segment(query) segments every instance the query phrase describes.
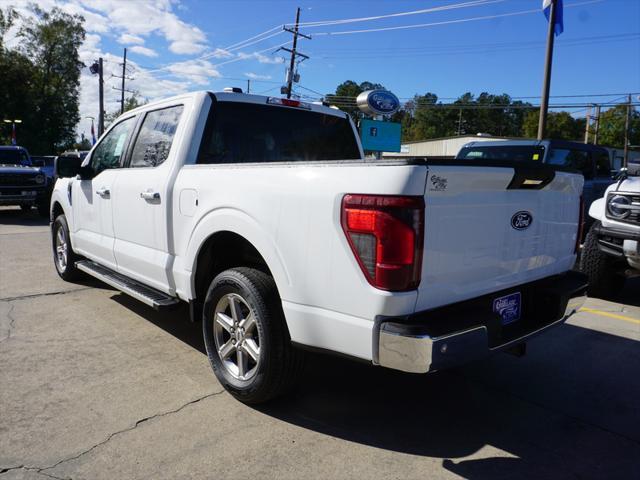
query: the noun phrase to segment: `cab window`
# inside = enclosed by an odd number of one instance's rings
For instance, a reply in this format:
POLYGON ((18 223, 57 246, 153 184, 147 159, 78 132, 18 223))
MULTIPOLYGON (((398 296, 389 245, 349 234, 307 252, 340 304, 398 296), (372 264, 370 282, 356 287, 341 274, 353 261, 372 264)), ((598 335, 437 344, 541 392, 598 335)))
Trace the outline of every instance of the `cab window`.
POLYGON ((596 175, 599 177, 611 177, 612 170, 610 158, 608 152, 595 152, 596 166, 596 175))
POLYGON ((109 131, 102 141, 96 147, 91 158, 91 165, 96 175, 106 169, 121 168, 121 159, 125 152, 129 136, 135 124, 135 116, 122 121, 109 131))
POLYGON ((548 157, 547 163, 580 171, 584 174, 585 179, 592 179, 594 175, 593 166, 590 155, 587 151, 570 149, 555 148, 551 148, 548 157))
POLYGON ((161 165, 168 157, 174 136, 184 108, 182 104, 164 109, 148 112, 145 117, 136 140, 131 156, 130 167, 155 167, 161 165))

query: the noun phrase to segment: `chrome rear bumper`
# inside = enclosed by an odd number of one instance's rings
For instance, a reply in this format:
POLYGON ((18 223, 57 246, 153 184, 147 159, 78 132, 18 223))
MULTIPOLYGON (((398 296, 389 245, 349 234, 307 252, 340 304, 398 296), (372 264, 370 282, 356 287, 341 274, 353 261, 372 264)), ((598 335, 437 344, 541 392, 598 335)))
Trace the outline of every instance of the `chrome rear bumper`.
POLYGON ((502 292, 430 312, 424 312, 405 319, 384 319, 378 322, 377 348, 374 347, 374 362, 382 366, 411 373, 425 373, 449 368, 483 358, 496 351, 504 350, 524 342, 530 338, 564 322, 581 308, 586 299, 587 277, 575 271, 512 289, 523 292, 523 302, 527 302, 523 317, 517 326, 502 327, 500 320, 487 306, 493 298, 501 296, 502 292), (447 323, 452 324, 448 330, 447 323))

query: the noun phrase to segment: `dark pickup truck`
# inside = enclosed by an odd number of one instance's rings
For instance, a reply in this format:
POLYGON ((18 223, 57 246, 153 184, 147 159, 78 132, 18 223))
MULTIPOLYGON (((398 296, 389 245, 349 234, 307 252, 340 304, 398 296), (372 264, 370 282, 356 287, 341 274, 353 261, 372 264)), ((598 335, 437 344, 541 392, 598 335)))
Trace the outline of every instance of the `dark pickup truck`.
POLYGON ((17 146, 0 146, 0 206, 20 206, 25 212, 36 206, 40 215, 48 217, 49 211, 50 185, 46 174, 39 168, 33 167, 29 154, 25 148, 17 146))

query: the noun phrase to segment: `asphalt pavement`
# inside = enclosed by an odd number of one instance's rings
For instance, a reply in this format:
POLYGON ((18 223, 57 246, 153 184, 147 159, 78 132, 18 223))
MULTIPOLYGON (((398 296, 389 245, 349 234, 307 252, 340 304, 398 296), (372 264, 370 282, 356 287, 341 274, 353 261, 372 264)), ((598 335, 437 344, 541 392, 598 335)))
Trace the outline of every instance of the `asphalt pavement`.
POLYGON ((462 368, 424 376, 404 374, 338 358, 312 355, 299 388, 291 396, 257 408, 243 405, 224 392, 210 370, 201 337, 201 325, 189 323, 187 308, 159 313, 96 281, 68 284, 57 278, 52 261, 48 221, 5 207, 0 210, 0 480, 52 478, 95 479, 129 478, 296 479, 586 478, 640 479, 640 279, 629 281, 617 299, 589 299, 585 308, 565 325, 531 341, 525 358, 501 354, 462 368))

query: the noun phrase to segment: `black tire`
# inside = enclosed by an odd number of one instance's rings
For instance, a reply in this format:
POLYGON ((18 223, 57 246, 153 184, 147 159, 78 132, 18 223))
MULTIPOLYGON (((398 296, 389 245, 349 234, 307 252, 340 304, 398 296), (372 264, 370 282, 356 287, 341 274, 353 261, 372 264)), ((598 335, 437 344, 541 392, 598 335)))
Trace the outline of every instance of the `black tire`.
POLYGON ((66 281, 73 281, 83 277, 82 272, 75 267, 75 262, 81 259, 73 250, 71 245, 68 226, 65 215, 61 214, 56 218, 52 224, 52 246, 54 265, 59 276, 66 281), (66 243, 66 261, 63 263, 58 255, 58 248, 57 239, 60 231, 66 243))
POLYGON ((621 286, 625 279, 617 273, 617 269, 618 263, 615 258, 604 253, 598 248, 598 244, 596 230, 601 226, 601 222, 597 221, 593 223, 588 233, 582 250, 580 262, 580 270, 588 276, 589 280, 588 292, 590 296, 602 297, 606 298, 612 296, 621 286))
MULTIPOLYGON (((210 363, 216 376, 225 389, 238 400, 247 404, 256 404, 263 403, 285 393, 295 384, 303 365, 303 353, 292 346, 291 341, 282 310, 280 299, 273 278, 261 271, 251 268, 240 267, 223 271, 212 281, 208 290, 203 310, 203 330, 204 342, 210 363), (222 328, 222 322, 214 328, 215 322, 216 308, 230 308, 220 313, 232 312, 230 303, 240 305, 239 317, 247 319, 251 313, 255 319, 251 335, 247 329, 246 336, 236 340, 228 330, 229 324, 222 328), (254 369, 241 376, 239 367, 234 373, 234 357, 236 365, 241 362, 238 352, 246 348, 246 341, 252 341, 259 346, 258 362, 247 356, 246 370, 255 362, 254 369), (233 343, 234 353, 227 356, 225 361, 221 356, 218 345, 227 345, 229 341, 233 343), (225 334, 230 338, 225 343, 225 334)), ((227 317, 232 323, 237 318, 234 314, 234 319, 227 317)))

